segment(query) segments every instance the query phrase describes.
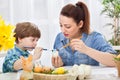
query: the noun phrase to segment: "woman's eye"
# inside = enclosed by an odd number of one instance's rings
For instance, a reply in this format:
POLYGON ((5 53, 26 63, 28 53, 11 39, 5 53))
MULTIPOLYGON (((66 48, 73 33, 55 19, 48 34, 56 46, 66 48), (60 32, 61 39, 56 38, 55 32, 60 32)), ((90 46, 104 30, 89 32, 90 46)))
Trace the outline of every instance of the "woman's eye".
POLYGON ((72 27, 68 26, 66 26, 67 29, 68 27, 68 29, 72 27))

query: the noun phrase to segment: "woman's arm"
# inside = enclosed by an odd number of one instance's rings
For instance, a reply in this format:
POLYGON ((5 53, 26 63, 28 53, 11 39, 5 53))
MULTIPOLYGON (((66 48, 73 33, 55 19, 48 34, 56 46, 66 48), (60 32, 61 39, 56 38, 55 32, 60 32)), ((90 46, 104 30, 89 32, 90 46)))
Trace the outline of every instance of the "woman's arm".
POLYGON ((109 53, 96 50, 85 45, 83 41, 78 39, 73 39, 72 41, 71 39, 71 44, 70 45, 73 50, 77 50, 80 51, 80 52, 85 54, 94 59, 102 64, 106 65, 107 66, 115 66, 115 64, 113 60, 113 55, 109 53))
POLYGON ((104 65, 109 66, 115 66, 115 64, 113 58, 113 54, 108 53, 106 52, 102 52, 88 47, 85 51, 85 55, 86 54, 97 61, 104 65))

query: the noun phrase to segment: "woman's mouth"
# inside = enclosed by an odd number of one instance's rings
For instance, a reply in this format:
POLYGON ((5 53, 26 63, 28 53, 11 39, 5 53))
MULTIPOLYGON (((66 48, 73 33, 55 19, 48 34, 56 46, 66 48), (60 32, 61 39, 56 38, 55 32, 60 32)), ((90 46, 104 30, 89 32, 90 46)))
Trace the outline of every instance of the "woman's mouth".
POLYGON ((64 34, 65 37, 68 37, 68 34, 64 34))

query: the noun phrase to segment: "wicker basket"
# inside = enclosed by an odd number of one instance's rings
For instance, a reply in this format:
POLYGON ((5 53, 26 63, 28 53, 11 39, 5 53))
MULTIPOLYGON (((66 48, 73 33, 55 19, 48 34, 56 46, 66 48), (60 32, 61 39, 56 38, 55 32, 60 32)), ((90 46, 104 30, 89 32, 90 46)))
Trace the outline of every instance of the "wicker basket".
POLYGON ((116 64, 117 71, 118 75, 119 78, 120 76, 120 61, 114 60, 116 64))
POLYGON ((38 73, 34 73, 33 80, 76 80, 77 76, 73 76, 66 74, 59 75, 47 74, 38 73))

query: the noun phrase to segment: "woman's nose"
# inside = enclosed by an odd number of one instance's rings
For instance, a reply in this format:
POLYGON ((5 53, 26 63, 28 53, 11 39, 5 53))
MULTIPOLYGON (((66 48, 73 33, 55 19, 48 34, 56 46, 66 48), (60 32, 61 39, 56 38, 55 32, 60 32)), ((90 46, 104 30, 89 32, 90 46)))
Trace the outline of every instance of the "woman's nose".
POLYGON ((66 32, 65 28, 63 27, 61 27, 61 30, 63 33, 66 32))

